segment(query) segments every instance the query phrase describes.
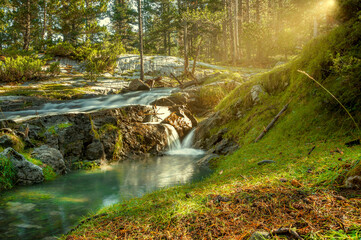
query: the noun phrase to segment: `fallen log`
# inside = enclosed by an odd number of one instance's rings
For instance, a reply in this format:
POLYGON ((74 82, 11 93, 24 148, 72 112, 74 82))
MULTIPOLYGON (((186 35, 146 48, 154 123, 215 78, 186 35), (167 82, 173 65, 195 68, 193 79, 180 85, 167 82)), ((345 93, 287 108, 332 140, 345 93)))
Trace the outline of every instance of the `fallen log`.
POLYGON ((182 85, 183 85, 181 81, 172 73, 170 73, 171 77, 173 77, 179 84, 182 89, 182 85))
POLYGON ((200 85, 202 84, 207 80, 212 77, 216 77, 216 76, 220 75, 220 73, 216 73, 208 76, 206 76, 198 80, 195 78, 193 78, 197 80, 190 81, 182 84, 181 88, 183 89, 189 87, 193 86, 194 85, 200 85))
POLYGON ((264 136, 273 126, 277 120, 278 120, 282 113, 286 111, 290 102, 286 104, 282 109, 274 118, 262 132, 256 139, 254 142, 256 143, 257 142, 264 137, 264 136))

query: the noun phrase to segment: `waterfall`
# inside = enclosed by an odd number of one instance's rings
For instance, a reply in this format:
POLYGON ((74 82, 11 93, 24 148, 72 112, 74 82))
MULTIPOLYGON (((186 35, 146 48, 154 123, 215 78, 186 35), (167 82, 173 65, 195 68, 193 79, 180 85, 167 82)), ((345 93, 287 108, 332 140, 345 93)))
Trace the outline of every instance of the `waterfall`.
POLYGON ((175 128, 169 124, 165 124, 166 128, 167 128, 168 138, 167 137, 168 145, 168 151, 165 153, 168 155, 203 155, 204 151, 203 150, 191 148, 193 141, 195 130, 196 129, 192 129, 192 130, 184 139, 182 143, 180 141, 179 136, 175 128))
POLYGON ((190 133, 185 137, 182 143, 182 148, 191 148, 193 143, 194 134, 196 129, 194 129, 196 128, 192 129, 190 133))
POLYGON ((173 126, 168 124, 163 124, 166 126, 167 130, 168 138, 167 136, 168 147, 169 151, 172 151, 177 150, 182 148, 181 142, 180 141, 179 136, 176 130, 173 126))

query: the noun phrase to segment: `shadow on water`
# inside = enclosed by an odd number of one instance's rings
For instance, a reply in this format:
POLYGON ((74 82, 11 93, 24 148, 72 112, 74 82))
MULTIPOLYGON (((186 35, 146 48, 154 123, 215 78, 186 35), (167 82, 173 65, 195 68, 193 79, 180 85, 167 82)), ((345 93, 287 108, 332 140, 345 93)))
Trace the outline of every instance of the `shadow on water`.
POLYGON ((25 187, 19 187, 1 196, 0 201, 0 239, 41 239, 50 236, 59 235, 68 231, 76 224, 80 217, 90 212, 94 212, 103 207, 151 192, 164 187, 198 181, 212 173, 209 168, 197 166, 196 161, 203 155, 173 155, 146 159, 137 161, 126 161, 116 165, 110 166, 105 170, 85 171, 75 172, 61 177, 53 181, 42 184, 25 187))

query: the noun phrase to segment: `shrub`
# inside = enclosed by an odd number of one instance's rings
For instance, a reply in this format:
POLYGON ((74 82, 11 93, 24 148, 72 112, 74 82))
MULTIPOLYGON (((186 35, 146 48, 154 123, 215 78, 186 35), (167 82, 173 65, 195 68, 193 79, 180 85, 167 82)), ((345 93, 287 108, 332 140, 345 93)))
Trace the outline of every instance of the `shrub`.
POLYGON ((5 58, 4 62, 0 62, 0 80, 6 82, 24 81, 31 80, 41 78, 42 66, 46 63, 42 60, 38 59, 27 56, 19 56, 15 58, 11 57, 5 58))
POLYGON ((0 156, 0 191, 3 190, 11 189, 13 186, 16 173, 10 160, 4 156, 0 156))
POLYGON ((65 42, 61 42, 54 46, 48 48, 46 52, 49 55, 56 57, 63 57, 74 58, 75 56, 75 47, 70 44, 71 43, 65 42))
POLYGON ((52 63, 51 63, 48 70, 47 71, 50 76, 54 76, 59 75, 61 71, 60 68, 60 63, 58 62, 54 62, 52 63))

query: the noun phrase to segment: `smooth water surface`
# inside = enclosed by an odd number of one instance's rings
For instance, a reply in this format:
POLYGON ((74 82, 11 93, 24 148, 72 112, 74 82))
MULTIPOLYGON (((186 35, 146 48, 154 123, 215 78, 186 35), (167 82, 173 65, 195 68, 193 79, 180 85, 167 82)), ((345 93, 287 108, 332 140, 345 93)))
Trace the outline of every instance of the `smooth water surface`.
POLYGON ((197 166, 196 162, 202 155, 191 156, 183 155, 181 156, 170 156, 156 157, 138 161, 126 161, 114 166, 110 166, 105 170, 75 172, 61 177, 53 181, 26 187, 20 187, 6 193, 0 197, 0 239, 42 239, 46 237, 63 234, 67 232, 76 225, 80 217, 91 212, 95 212, 102 207, 135 197, 139 197, 145 194, 164 187, 197 181, 211 173, 210 169, 197 166))

